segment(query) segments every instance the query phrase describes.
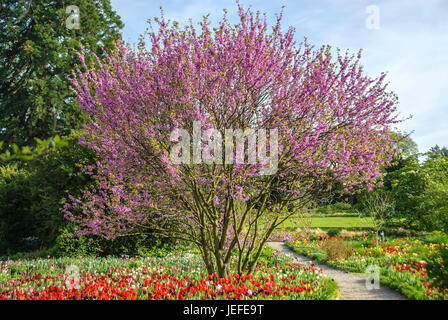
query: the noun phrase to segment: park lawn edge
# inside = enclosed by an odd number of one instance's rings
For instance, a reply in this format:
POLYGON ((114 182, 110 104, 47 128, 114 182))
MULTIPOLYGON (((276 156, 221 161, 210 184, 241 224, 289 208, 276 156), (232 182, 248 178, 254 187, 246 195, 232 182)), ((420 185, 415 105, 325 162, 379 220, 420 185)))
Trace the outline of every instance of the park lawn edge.
POLYGON ((329 293, 329 297, 328 300, 343 300, 343 297, 340 291, 336 281, 330 278, 328 278, 327 283, 329 293))

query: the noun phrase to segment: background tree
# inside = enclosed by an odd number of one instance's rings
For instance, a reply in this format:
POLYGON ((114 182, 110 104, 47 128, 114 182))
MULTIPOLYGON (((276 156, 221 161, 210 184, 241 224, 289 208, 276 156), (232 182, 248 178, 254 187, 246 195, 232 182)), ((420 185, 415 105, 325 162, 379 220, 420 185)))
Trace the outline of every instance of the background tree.
POLYGON ((425 183, 425 187, 423 192, 418 198, 418 207, 415 209, 420 213, 423 218, 425 226, 430 230, 439 230, 448 233, 448 157, 440 156, 438 157, 427 161, 422 165, 421 174, 425 183))
POLYGON ((7 159, 2 161, 0 169, 0 254, 41 249, 47 249, 54 245, 55 240, 67 223, 61 211, 62 205, 66 201, 68 194, 80 194, 81 190, 91 183, 91 178, 82 172, 81 168, 95 161, 96 153, 89 148, 81 146, 78 141, 78 133, 74 132, 54 147, 49 147, 49 139, 37 145, 44 152, 31 152, 24 155, 22 152, 14 153, 7 159))
MULTIPOLYGON (((271 33, 263 17, 239 6, 240 23, 232 26, 225 17, 213 31, 206 16, 198 30, 192 25, 182 29, 162 18, 157 21, 158 30, 149 33, 150 49, 133 52, 121 46, 96 68, 84 67, 83 71, 74 74, 74 83, 82 109, 87 112, 91 120, 82 142, 100 153, 104 159, 97 164, 97 184, 94 190, 87 190, 82 199, 75 199, 66 205, 66 216, 81 226, 78 235, 93 234, 111 238, 133 232, 134 228, 144 226, 162 233, 168 230, 147 222, 164 220, 184 226, 172 235, 198 246, 209 273, 217 272, 221 276, 229 275, 233 253, 239 252, 233 266, 238 273, 252 273, 264 245, 275 228, 303 207, 312 192, 322 188, 321 182, 340 181, 344 184, 344 191, 349 193, 365 186, 373 187, 380 167, 389 162, 396 151, 390 129, 398 121, 395 116, 396 96, 386 90, 385 75, 372 79, 363 74, 359 61, 360 55, 339 54, 333 59, 330 47, 315 49, 306 43, 295 45, 293 28, 282 33, 280 16, 271 33), (269 166, 263 162, 236 164, 222 163, 218 146, 209 146, 210 142, 199 143, 196 147, 203 153, 209 150, 212 159, 197 164, 172 162, 169 155, 178 140, 170 135, 183 128, 192 136, 194 122, 198 122, 204 130, 215 128, 223 137, 226 129, 267 129, 278 129, 278 169, 267 176, 261 173, 269 166), (282 197, 267 201, 276 191, 282 192, 282 197)), ((191 140, 187 145, 182 154, 192 147, 191 140)), ((236 147, 232 139, 225 144, 236 147)), ((231 153, 234 160, 238 153, 231 153)))
POLYGON ((391 189, 396 205, 396 217, 404 220, 409 227, 419 230, 446 230, 448 211, 446 204, 446 191, 448 187, 448 157, 439 156, 434 158, 429 158, 423 163, 419 163, 417 159, 411 157, 406 163, 404 167, 389 174, 388 178, 391 182, 391 189))
POLYGON ((76 66, 77 58, 75 52, 79 50, 82 43, 90 51, 102 56, 102 46, 109 50, 120 36, 119 31, 123 25, 119 17, 112 9, 109 0, 74 0, 69 2, 62 0, 19 0, 17 1, 2 1, 0 7, 0 141, 4 141, 4 148, 10 148, 14 142, 19 145, 33 145, 35 137, 43 139, 56 135, 68 135, 71 128, 78 128, 86 119, 74 98, 66 78, 76 66), (79 29, 67 29, 66 20, 74 12, 66 13, 67 5, 76 5, 79 9, 79 29))
POLYGON ((416 142, 409 136, 405 136, 401 133, 395 131, 392 135, 393 139, 397 141, 398 152, 394 157, 392 162, 389 166, 385 166, 382 170, 384 176, 383 179, 384 190, 390 191, 392 187, 391 184, 391 179, 393 179, 393 172, 401 169, 410 161, 418 161, 419 157, 418 146, 416 142))
POLYGON ((405 160, 410 157, 412 156, 416 156, 419 152, 417 143, 408 135, 405 135, 401 133, 398 132, 393 134, 393 139, 399 141, 397 144, 399 151, 395 157, 399 160, 405 160))
POLYGON ((448 148, 444 147, 440 148, 438 145, 434 145, 436 146, 431 147, 427 155, 430 159, 433 159, 439 156, 441 156, 448 157, 448 148))
POLYGON ((382 190, 376 190, 364 194, 362 198, 361 203, 362 211, 361 216, 367 216, 371 218, 373 222, 373 227, 376 237, 376 248, 378 248, 379 240, 379 233, 389 221, 390 218, 393 217, 394 209, 395 205, 389 192, 386 192, 382 190))
MULTIPOLYGON (((417 143, 408 135, 398 132, 394 132, 390 134, 394 141, 397 141, 396 146, 399 151, 395 154, 391 163, 385 166, 380 169, 381 175, 379 179, 384 186, 380 187, 384 190, 391 191, 391 173, 404 167, 409 159, 418 159, 419 156, 417 143)), ((325 192, 325 193, 332 204, 339 202, 342 207, 346 202, 347 205, 356 206, 359 204, 360 196, 357 194, 350 194, 348 195, 343 192, 344 188, 343 183, 337 182, 332 184, 330 190, 325 192)), ((363 191, 367 193, 367 190, 363 191)), ((325 206, 325 203, 321 204, 325 206)))

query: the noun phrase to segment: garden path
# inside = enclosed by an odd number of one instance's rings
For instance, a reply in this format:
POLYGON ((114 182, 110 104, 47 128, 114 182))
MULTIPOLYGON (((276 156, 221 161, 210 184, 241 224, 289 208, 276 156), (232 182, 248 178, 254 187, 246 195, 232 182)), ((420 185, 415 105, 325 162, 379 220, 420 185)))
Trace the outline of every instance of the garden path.
POLYGON ((368 290, 366 287, 366 280, 367 276, 363 278, 360 276, 356 275, 321 264, 304 256, 298 254, 289 249, 283 242, 268 242, 268 245, 284 254, 294 258, 299 263, 304 264, 308 264, 312 263, 322 269, 324 274, 328 277, 332 278, 337 284, 344 300, 404 300, 407 298, 395 291, 382 285, 380 285, 379 289, 374 289, 368 290))

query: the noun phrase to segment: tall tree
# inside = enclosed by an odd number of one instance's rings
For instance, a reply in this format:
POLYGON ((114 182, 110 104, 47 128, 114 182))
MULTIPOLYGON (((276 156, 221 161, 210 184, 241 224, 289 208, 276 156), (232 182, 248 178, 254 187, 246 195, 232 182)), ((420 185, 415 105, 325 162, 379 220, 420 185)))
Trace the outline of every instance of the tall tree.
POLYGON ((416 159, 418 160, 419 155, 417 142, 413 141, 410 136, 406 136, 399 132, 394 132, 391 137, 396 141, 398 141, 397 145, 398 149, 398 153, 394 156, 392 164, 383 168, 385 175, 383 180, 385 189, 390 191, 392 187, 391 185, 391 181, 393 177, 392 173, 405 167, 408 162, 416 159))
POLYGON ((412 156, 416 156, 419 152, 417 143, 409 136, 405 136, 401 133, 397 132, 399 133, 394 133, 393 136, 394 140, 395 140, 399 141, 398 146, 399 152, 396 157, 400 160, 405 160, 410 157, 412 156))
POLYGON ((35 137, 47 138, 56 134, 62 135, 70 133, 70 129, 79 127, 85 118, 73 96, 66 78, 75 68, 77 59, 76 53, 83 44, 90 52, 94 52, 100 56, 103 54, 101 47, 111 48, 120 36, 119 31, 123 25, 119 17, 112 9, 109 0, 72 0, 68 2, 63 0, 21 0, 15 1, 7 0, 0 3, 0 140, 5 142, 4 147, 8 148, 14 143, 20 145, 33 143, 35 137))
POLYGON ((429 159, 434 159, 438 157, 439 156, 448 157, 448 148, 444 147, 439 147, 438 145, 434 145, 436 146, 431 147, 427 155, 429 159))
MULTIPOLYGON (((182 228, 172 230, 172 236, 188 241, 197 246, 210 273, 217 271, 220 276, 229 275, 233 253, 238 252, 234 267, 240 273, 253 272, 264 245, 275 228, 295 213, 310 197, 310 193, 336 180, 343 182, 346 193, 376 182, 380 167, 391 160, 396 151, 390 129, 397 121, 395 114, 396 96, 387 91, 383 75, 373 80, 364 74, 359 63, 360 55, 333 55, 329 47, 315 49, 306 43, 296 46, 293 29, 282 32, 281 17, 269 33, 266 19, 239 6, 240 23, 232 26, 225 17, 214 30, 209 28, 210 22, 205 16, 198 31, 192 24, 183 30, 163 19, 158 20, 159 31, 150 33, 151 45, 149 51, 130 51, 121 46, 97 68, 87 68, 73 76, 81 107, 89 114, 91 119, 83 142, 99 152, 103 158, 96 166, 97 187, 87 190, 83 200, 73 199, 65 205, 67 218, 80 223, 81 229, 78 234, 96 234, 111 238, 134 232, 135 227, 146 226, 161 233, 169 231, 150 221, 167 221, 182 228), (248 130, 248 150, 245 162, 245 140, 234 142, 231 129, 248 130), (274 192, 283 196, 271 200, 274 192), (267 132, 270 138, 269 148, 266 144, 267 132), (271 159, 265 159, 268 148, 271 159), (193 164, 190 156, 193 147, 193 164)), ((88 167, 88 173, 93 174, 95 167, 88 167)))

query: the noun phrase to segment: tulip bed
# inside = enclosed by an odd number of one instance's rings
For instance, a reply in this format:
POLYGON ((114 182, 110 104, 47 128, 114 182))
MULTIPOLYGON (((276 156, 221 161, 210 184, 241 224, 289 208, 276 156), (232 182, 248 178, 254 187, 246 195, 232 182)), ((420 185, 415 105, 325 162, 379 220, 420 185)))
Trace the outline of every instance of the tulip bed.
POLYGON ((426 269, 428 263, 440 249, 448 251, 448 245, 444 243, 429 243, 421 238, 399 238, 379 242, 377 248, 375 239, 364 235, 360 236, 346 237, 331 237, 327 236, 299 237, 295 240, 286 243, 288 247, 299 253, 336 268, 356 273, 365 273, 368 266, 379 266, 380 283, 396 290, 411 299, 448 299, 448 290, 445 286, 441 286, 442 280, 435 278, 430 278, 426 269), (348 257, 342 259, 330 260, 326 258, 325 245, 328 241, 345 241, 351 249, 348 257))
POLYGON ((253 274, 249 275, 234 274, 225 278, 218 278, 216 274, 207 275, 198 254, 190 253, 173 253, 163 258, 132 258, 126 257, 88 258, 55 258, 13 261, 0 261, 0 300, 68 300, 130 300, 153 299, 157 300, 216 299, 246 300, 257 299, 331 299, 339 297, 337 287, 332 280, 323 276, 320 270, 313 266, 306 266, 294 263, 289 258, 274 253, 268 261, 262 259, 253 274), (72 270, 79 270, 78 277, 72 270))

